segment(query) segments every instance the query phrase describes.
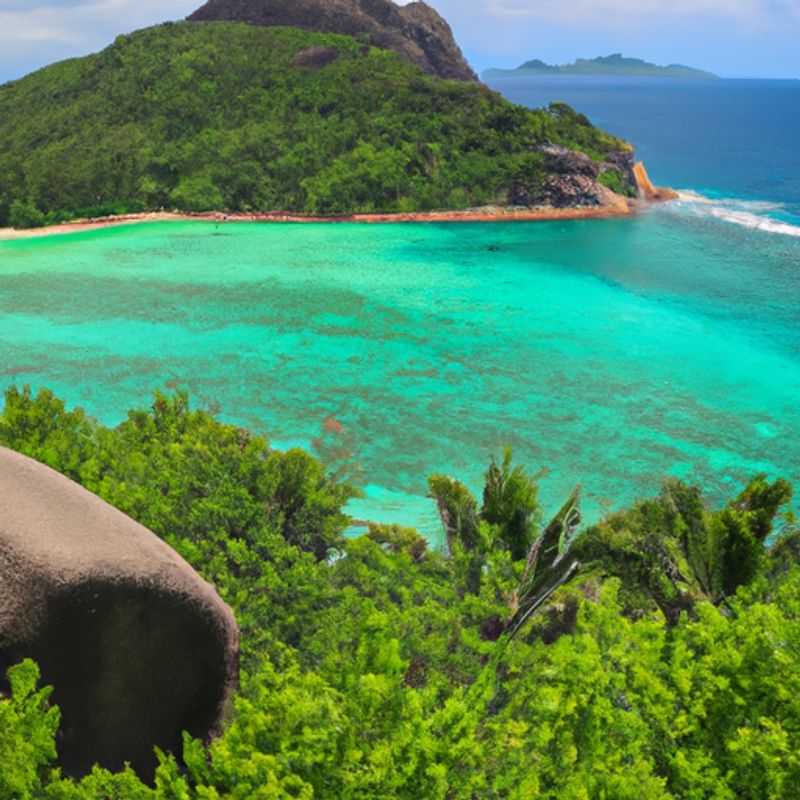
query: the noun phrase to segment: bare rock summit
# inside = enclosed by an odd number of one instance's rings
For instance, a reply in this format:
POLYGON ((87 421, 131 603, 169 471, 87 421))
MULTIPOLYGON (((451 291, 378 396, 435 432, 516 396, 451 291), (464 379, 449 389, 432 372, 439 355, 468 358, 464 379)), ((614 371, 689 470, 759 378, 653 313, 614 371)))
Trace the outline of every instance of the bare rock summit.
POLYGON ((363 36, 374 46, 395 51, 430 74, 444 78, 465 81, 478 81, 477 76, 468 64, 456 42, 449 24, 431 7, 424 2, 414 2, 400 7, 390 0, 208 0, 204 6, 187 18, 192 22, 223 21, 238 21, 260 26, 288 26, 319 32, 363 36))

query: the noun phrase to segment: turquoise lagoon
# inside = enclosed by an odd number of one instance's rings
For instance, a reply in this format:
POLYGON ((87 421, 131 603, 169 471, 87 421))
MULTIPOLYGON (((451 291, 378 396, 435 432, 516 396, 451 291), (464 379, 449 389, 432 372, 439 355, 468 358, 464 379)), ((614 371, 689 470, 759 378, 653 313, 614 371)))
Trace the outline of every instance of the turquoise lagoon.
POLYGON ((633 219, 556 223, 396 225, 281 225, 158 223, 41 239, 0 243, 0 383, 47 387, 109 424, 117 424, 129 407, 148 405, 155 389, 186 387, 196 405, 218 410, 223 419, 264 432, 277 447, 310 447, 367 493, 350 508, 355 517, 416 525, 435 540, 440 534, 434 509, 425 496, 427 475, 438 471, 460 477, 478 490, 487 461, 507 444, 530 469, 546 468, 541 490, 547 508, 555 509, 575 483, 582 483, 591 517, 656 492, 667 474, 701 483, 720 502, 757 471, 800 481, 800 237, 731 223, 691 202, 662 208, 633 219))

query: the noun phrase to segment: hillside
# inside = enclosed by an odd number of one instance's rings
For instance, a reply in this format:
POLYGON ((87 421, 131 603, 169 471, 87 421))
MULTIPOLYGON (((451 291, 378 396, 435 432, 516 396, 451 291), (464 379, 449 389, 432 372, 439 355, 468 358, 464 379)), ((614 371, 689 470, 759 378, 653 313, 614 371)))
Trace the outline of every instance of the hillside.
POLYGON ((447 81, 426 74, 391 51, 370 47, 348 36, 242 24, 186 22, 155 27, 122 37, 100 54, 58 63, 0 88, 0 225, 29 226, 87 215, 168 207, 183 210, 287 210, 324 214, 464 208, 489 203, 547 203, 557 207, 600 203, 602 185, 632 193, 632 153, 629 145, 599 130, 563 104, 535 112, 516 106, 478 83, 447 81), (589 157, 571 157, 568 150, 580 150, 589 157))
POLYGON ((636 58, 630 58, 617 54, 591 59, 578 59, 571 64, 561 65, 550 65, 538 59, 527 61, 514 70, 490 69, 483 74, 488 79, 499 77, 521 77, 535 75, 583 75, 649 77, 663 77, 687 79, 715 79, 719 77, 708 72, 677 64, 661 66, 636 58))
POLYGON ((390 0, 208 0, 205 5, 189 17, 189 21, 238 21, 261 26, 288 26, 319 32, 343 34, 362 37, 369 44, 396 52, 428 73, 447 79, 477 81, 477 77, 466 61, 455 40, 449 25, 433 8, 423 2, 413 2, 401 7, 390 0))

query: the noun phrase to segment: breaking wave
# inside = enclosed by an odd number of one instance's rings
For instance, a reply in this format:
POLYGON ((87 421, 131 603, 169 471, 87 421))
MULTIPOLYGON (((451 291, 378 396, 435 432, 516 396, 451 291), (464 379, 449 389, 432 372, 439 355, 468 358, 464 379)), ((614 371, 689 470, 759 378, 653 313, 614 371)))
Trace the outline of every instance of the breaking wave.
POLYGON ((755 201, 709 197, 690 190, 679 191, 679 199, 673 206, 699 217, 710 217, 728 223, 763 232, 800 238, 800 225, 791 223, 771 215, 785 212, 786 208, 783 204, 764 201, 755 201))

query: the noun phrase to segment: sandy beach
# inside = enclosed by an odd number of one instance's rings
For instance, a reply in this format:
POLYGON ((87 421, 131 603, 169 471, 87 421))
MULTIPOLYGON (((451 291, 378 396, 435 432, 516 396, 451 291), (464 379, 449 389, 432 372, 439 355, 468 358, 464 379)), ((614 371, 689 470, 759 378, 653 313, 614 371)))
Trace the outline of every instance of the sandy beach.
POLYGON ((403 213, 382 213, 335 216, 312 216, 283 211, 248 213, 204 212, 200 213, 165 212, 147 212, 98 218, 80 219, 65 223, 36 229, 20 230, 9 228, 0 228, 0 240, 13 240, 74 233, 116 226, 164 221, 197 221, 221 223, 230 222, 274 223, 390 223, 521 222, 593 219, 628 216, 635 212, 636 204, 619 197, 619 202, 601 206, 573 208, 509 208, 494 206, 458 211, 446 211, 403 213))

